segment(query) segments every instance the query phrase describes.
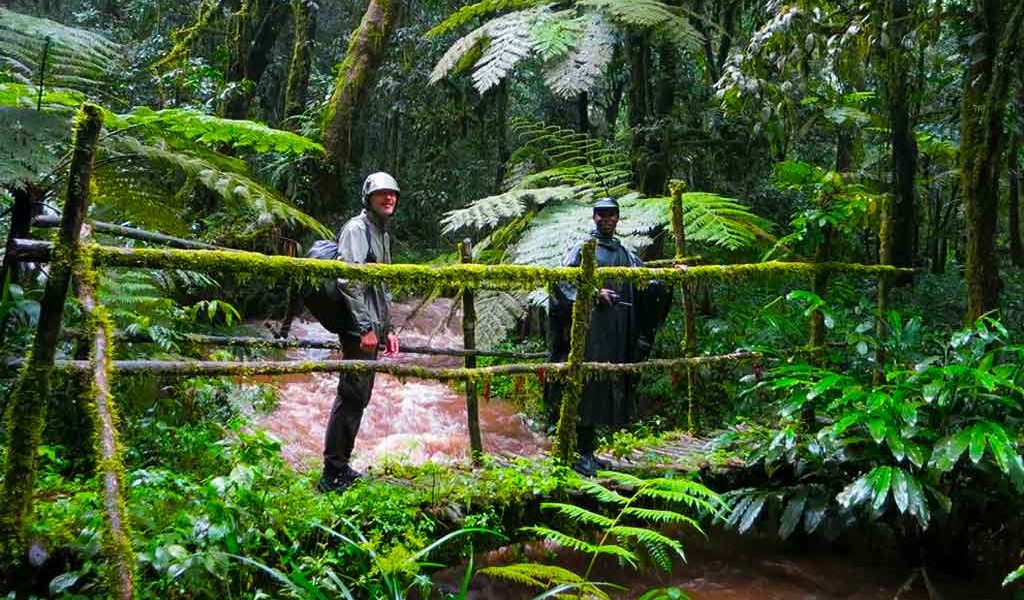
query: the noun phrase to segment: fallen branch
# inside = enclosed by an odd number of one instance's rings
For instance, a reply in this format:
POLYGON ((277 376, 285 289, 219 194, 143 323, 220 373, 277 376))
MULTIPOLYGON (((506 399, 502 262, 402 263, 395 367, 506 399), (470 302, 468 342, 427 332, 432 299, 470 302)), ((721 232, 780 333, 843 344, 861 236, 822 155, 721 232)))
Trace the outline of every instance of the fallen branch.
MULTIPOLYGON (((89 224, 93 231, 115 235, 121 237, 156 243, 176 248, 187 249, 230 250, 219 246, 176 237, 164 234, 110 223, 99 221, 94 221, 89 224)), ((40 227, 58 227, 60 222, 59 217, 50 215, 41 215, 33 218, 33 225, 40 227)))

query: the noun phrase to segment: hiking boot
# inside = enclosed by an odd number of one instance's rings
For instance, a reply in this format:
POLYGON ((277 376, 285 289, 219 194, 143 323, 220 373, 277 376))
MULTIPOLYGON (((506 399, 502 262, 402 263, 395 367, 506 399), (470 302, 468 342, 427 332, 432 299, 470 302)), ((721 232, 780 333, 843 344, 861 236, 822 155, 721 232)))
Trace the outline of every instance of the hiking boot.
POLYGON ((362 473, 358 472, 347 465, 338 473, 331 475, 324 473, 321 477, 315 489, 321 493, 342 493, 348 489, 355 481, 363 477, 362 473))
POLYGON ((598 470, 606 468, 606 464, 599 460, 592 454, 583 454, 572 465, 573 470, 585 477, 594 477, 598 470))

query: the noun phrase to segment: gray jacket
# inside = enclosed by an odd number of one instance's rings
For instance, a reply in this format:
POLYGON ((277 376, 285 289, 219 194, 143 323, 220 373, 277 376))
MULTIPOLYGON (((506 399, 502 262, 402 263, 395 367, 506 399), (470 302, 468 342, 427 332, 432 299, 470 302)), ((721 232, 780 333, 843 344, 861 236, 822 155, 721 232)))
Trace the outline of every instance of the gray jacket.
MULTIPOLYGON (((348 263, 358 264, 369 263, 391 263, 390 236, 385 227, 364 209, 360 214, 352 218, 342 227, 338 241, 338 259, 348 263)), ((344 334, 357 337, 373 329, 380 340, 391 331, 390 310, 390 297, 385 284, 367 284, 357 281, 339 280, 339 288, 345 296, 351 309, 357 331, 349 331, 344 334)))

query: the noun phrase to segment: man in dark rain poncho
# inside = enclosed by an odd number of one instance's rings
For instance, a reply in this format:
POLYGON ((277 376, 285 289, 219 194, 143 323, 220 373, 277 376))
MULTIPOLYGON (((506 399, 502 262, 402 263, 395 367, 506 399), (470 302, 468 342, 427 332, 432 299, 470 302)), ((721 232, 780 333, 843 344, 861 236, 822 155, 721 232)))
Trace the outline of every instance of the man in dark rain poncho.
MULTIPOLYGON (((657 327, 664 318, 671 300, 671 292, 652 282, 643 290, 636 289, 628 282, 606 280, 597 292, 586 339, 584 360, 611 363, 637 362, 647 357, 657 327)), ((573 467, 580 473, 589 476, 606 466, 594 456, 596 445, 596 427, 600 425, 616 428, 626 425, 633 413, 632 381, 628 374, 614 374, 610 378, 599 377, 586 382, 580 402, 577 445, 580 457, 573 467)), ((633 252, 625 248, 614 235, 620 217, 618 204, 613 198, 600 198, 593 205, 594 228, 589 236, 596 241, 596 264, 600 267, 615 266, 636 267, 643 266, 641 259, 633 252)), ((569 354, 572 306, 576 298, 575 286, 566 282, 555 286, 549 301, 549 353, 551 361, 564 362, 569 354)), ((549 417, 556 416, 561 399, 561 385, 551 384, 545 391, 549 417)), ((562 261, 562 266, 580 266, 583 240, 572 247, 562 261)))

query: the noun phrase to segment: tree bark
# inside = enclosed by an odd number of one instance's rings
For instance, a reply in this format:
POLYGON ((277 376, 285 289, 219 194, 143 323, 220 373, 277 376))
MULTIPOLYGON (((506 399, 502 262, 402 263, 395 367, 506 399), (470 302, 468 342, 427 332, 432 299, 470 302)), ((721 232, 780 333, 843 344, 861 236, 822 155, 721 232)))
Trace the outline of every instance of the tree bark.
POLYGON ((232 17, 229 63, 225 71, 225 80, 234 86, 225 96, 219 107, 220 116, 232 119, 244 119, 248 117, 255 90, 269 62, 269 54, 280 29, 278 25, 284 16, 285 4, 277 0, 244 0, 232 17))
MULTIPOLYGON (((1009 179, 1008 200, 1007 204, 1008 214, 1008 231, 1010 256, 1012 263, 1015 267, 1024 267, 1024 250, 1022 246, 1020 224, 1020 204, 1022 175, 1019 160, 1020 153, 1022 148, 1022 134, 1017 131, 1011 140, 1007 155, 1007 175, 1009 179)), ((1022 84, 1022 96, 1024 96, 1024 81, 1022 84)), ((1020 104, 1024 108, 1024 100, 1020 104)))
MULTIPOLYGON (((305 109, 306 99, 311 70, 312 52, 316 30, 318 6, 314 0, 292 0, 292 12, 293 36, 292 53, 284 101, 284 118, 287 119, 302 113, 305 109)), ((288 129, 295 129, 292 125, 288 129)))
POLYGON ((383 59, 391 33, 395 27, 404 0, 370 0, 358 28, 352 33, 346 53, 341 65, 333 94, 328 104, 323 125, 323 137, 327 164, 334 169, 336 176, 355 164, 356 158, 353 154, 353 126, 360 122, 371 89, 376 79, 376 72, 383 59))
MULTIPOLYGON (((918 150, 914 133, 910 102, 910 71, 903 40, 910 30, 910 15, 906 0, 887 0, 886 5, 886 20, 889 24, 891 40, 883 51, 885 74, 882 87, 889 118, 891 153, 891 187, 892 201, 885 203, 883 217, 887 222, 889 236, 887 242, 881 249, 881 263, 905 267, 910 267, 915 263, 918 221, 916 207, 915 178, 917 167, 918 150)), ((911 277, 891 278, 892 285, 903 285, 913 282, 911 277)))
POLYGON ((1020 37, 1021 21, 1024 16, 1024 3, 1004 3, 997 0, 977 0, 971 17, 975 34, 972 38, 970 65, 967 72, 961 110, 961 186, 965 203, 967 304, 965 320, 970 325, 979 317, 999 307, 999 279, 995 242, 997 224, 999 163, 1002 149, 1003 120, 1008 94, 1010 71, 1018 57, 1021 43, 1020 37))

